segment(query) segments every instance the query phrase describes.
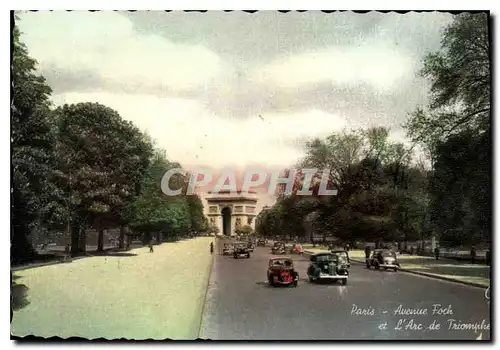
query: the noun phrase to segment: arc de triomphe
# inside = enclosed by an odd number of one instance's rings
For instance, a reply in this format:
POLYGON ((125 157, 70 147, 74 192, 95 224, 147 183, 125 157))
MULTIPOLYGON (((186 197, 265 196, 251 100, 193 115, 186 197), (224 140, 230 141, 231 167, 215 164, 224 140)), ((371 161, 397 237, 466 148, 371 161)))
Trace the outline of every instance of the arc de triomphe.
POLYGON ((207 215, 211 224, 217 226, 220 234, 227 236, 235 236, 235 229, 239 226, 243 226, 248 225, 255 229, 255 221, 258 199, 255 192, 250 191, 245 193, 239 192, 221 191, 217 193, 208 192, 208 196, 205 197, 208 207, 207 215))

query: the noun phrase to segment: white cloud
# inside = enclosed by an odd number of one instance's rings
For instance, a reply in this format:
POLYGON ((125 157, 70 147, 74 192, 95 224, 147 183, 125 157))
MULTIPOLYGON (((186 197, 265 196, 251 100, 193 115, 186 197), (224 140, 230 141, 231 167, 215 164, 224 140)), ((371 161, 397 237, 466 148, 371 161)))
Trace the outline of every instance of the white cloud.
POLYGON ((29 49, 31 55, 39 60, 41 69, 54 67, 59 70, 76 71, 87 71, 111 82, 143 86, 159 86, 168 89, 178 90, 209 86, 221 71, 221 59, 217 54, 201 46, 185 45, 173 43, 158 35, 142 35, 135 32, 131 21, 124 16, 114 12, 46 12, 26 13, 21 16, 21 28, 24 33, 23 38, 29 49))
POLYGON ((273 166, 285 166, 294 164, 303 152, 287 142, 294 139, 311 136, 322 136, 345 127, 346 121, 338 116, 314 110, 301 113, 265 115, 263 120, 257 117, 250 119, 230 119, 217 116, 203 109, 203 104, 194 100, 164 98, 148 95, 134 95, 112 94, 103 92, 93 93, 69 93, 53 96, 56 105, 89 101, 98 102, 117 110, 124 119, 131 121, 142 130, 147 130, 150 135, 158 141, 158 145, 166 150, 170 159, 187 164, 207 164, 213 167, 242 166, 255 163, 273 166))
POLYGON ((398 51, 393 47, 381 44, 372 44, 360 44, 356 46, 335 47, 315 52, 306 53, 278 60, 261 69, 257 69, 252 76, 253 80, 262 84, 273 83, 283 88, 294 88, 304 85, 313 85, 317 83, 328 82, 337 85, 351 85, 363 83, 368 84, 379 90, 386 91, 393 89, 403 79, 413 77, 414 63, 410 56, 405 55, 403 51, 398 51))

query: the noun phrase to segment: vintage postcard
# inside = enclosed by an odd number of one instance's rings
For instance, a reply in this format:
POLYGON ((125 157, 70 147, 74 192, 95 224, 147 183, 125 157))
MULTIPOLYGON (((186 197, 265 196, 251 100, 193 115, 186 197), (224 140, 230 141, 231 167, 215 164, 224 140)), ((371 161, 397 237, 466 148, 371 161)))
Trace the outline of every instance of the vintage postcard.
POLYGON ((491 341, 492 177, 490 104, 491 74, 490 12, 441 12, 205 11, 13 11, 12 16, 11 160, 12 164, 11 233, 11 332, 13 339, 78 338, 85 340, 184 340, 305 341, 328 340, 368 341, 463 340, 491 341))

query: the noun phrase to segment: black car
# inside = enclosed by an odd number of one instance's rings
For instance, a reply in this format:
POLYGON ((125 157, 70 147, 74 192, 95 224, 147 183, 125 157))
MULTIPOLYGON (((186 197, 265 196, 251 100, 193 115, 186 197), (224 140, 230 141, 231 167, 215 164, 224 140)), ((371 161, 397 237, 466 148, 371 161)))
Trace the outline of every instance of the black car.
POLYGON ((250 252, 246 243, 240 243, 235 245, 234 251, 233 255, 234 259, 238 259, 240 257, 250 258, 250 252))
POLYGON ((348 252, 345 250, 331 250, 331 253, 337 255, 339 258, 339 263, 346 266, 348 268, 350 268, 350 260, 348 252))
POLYGON ((247 247, 250 252, 253 252, 254 250, 254 242, 250 240, 250 241, 247 242, 247 247))
POLYGON ((264 239, 259 239, 257 242, 257 246, 260 246, 265 247, 266 245, 266 240, 264 239))
POLYGON ((285 243, 283 242, 275 242, 272 248, 272 254, 285 254, 286 250, 285 247, 285 243))
POLYGON ((230 255, 234 253, 235 249, 234 244, 230 243, 225 243, 223 249, 223 255, 230 255))
POLYGON ((311 262, 309 267, 307 271, 308 277, 310 282, 324 280, 336 282, 339 281, 344 285, 346 284, 349 276, 349 272, 346 266, 342 263, 341 259, 338 255, 331 253, 319 253, 311 256, 310 260, 311 262))
POLYGON ((391 269, 397 271, 400 267, 398 260, 395 253, 388 249, 377 249, 372 252, 370 256, 366 261, 367 268, 373 267, 378 270, 378 269, 383 268, 384 270, 391 269))

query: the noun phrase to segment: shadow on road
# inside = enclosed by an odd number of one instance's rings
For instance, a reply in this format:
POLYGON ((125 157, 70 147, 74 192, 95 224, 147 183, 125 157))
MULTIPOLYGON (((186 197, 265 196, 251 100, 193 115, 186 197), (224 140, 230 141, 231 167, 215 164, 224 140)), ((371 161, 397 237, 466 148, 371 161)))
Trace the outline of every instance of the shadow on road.
POLYGON ((29 288, 25 284, 20 284, 13 282, 21 277, 12 275, 11 290, 11 304, 12 310, 17 311, 25 307, 30 304, 27 296, 29 288))
POLYGON ((99 252, 95 251, 97 252, 90 252, 86 255, 91 256, 96 256, 115 257, 128 257, 137 256, 138 254, 133 253, 125 251, 105 251, 99 252))

